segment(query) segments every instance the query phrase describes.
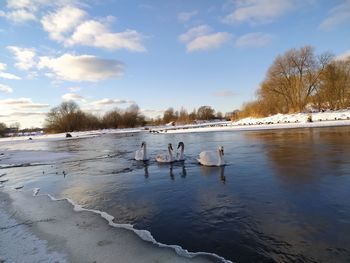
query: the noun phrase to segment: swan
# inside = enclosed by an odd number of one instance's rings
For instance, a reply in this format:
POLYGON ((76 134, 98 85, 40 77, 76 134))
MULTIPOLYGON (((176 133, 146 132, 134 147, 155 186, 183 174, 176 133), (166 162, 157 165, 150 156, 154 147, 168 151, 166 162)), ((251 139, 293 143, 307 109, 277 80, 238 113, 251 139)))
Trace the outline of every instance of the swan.
POLYGON ((197 159, 200 164, 206 166, 221 166, 225 165, 224 158, 223 160, 224 150, 223 146, 220 146, 217 151, 204 151, 199 154, 199 159, 197 159))
POLYGON ((146 142, 143 141, 141 145, 141 149, 137 150, 135 153, 135 160, 142 161, 147 161, 148 159, 147 157, 146 142))
POLYGON ((184 158, 184 144, 183 142, 179 142, 177 149, 181 148, 180 153, 178 151, 177 156, 176 162, 177 161, 182 161, 186 160, 184 158))
POLYGON ((156 161, 160 163, 170 163, 174 162, 173 154, 172 152, 173 150, 172 145, 170 142, 168 145, 168 153, 166 154, 158 154, 156 157, 156 161))

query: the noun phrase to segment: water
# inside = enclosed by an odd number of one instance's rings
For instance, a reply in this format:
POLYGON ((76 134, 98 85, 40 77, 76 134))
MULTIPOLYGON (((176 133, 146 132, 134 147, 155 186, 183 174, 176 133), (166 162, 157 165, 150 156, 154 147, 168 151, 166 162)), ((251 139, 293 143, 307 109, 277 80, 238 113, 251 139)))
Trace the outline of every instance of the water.
POLYGON ((68 197, 87 208, 103 210, 114 216, 117 223, 131 223, 137 228, 149 230, 157 241, 170 245, 175 244, 194 252, 202 251, 214 253, 236 262, 350 262, 350 144, 350 127, 336 128, 302 129, 248 132, 224 132, 193 134, 152 134, 146 133, 122 135, 105 135, 93 138, 45 142, 21 142, 12 147, 17 149, 55 151, 68 151, 74 155, 62 163, 6 169, 0 170, 7 173, 12 185, 24 184, 27 189, 39 187, 42 193, 49 193, 57 197, 68 197), (169 142, 176 146, 179 141, 184 141, 186 160, 184 164, 158 165, 154 160, 156 153, 165 152, 169 142), (225 159, 228 165, 222 168, 198 166, 196 159, 199 151, 215 149, 221 144, 225 147, 225 159), (135 150, 139 147, 142 141, 146 141, 151 161, 145 164, 133 160, 135 150))

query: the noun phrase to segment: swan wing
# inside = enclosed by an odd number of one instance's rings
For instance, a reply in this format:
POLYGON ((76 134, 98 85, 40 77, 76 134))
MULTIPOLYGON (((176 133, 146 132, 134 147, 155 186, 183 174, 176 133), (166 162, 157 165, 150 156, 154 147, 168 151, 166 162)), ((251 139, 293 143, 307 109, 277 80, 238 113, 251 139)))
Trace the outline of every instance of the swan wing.
POLYGON ((204 151, 199 154, 199 158, 198 161, 203 165, 210 166, 214 166, 218 164, 218 157, 216 152, 210 151, 204 151))

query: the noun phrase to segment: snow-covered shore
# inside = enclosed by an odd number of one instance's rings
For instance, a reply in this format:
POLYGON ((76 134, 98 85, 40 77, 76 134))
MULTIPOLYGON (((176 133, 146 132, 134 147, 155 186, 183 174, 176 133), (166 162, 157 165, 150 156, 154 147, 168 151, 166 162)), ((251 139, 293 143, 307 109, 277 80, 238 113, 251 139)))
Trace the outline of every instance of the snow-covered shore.
POLYGON ((340 110, 338 111, 331 111, 312 113, 282 114, 278 114, 264 118, 245 118, 235 122, 228 121, 224 122, 213 122, 194 125, 187 125, 168 127, 157 128, 151 131, 157 133, 179 133, 202 132, 225 131, 236 131, 247 130, 251 131, 256 130, 279 129, 302 128, 321 127, 350 126, 350 110, 340 110), (311 116, 312 122, 308 121, 311 116))

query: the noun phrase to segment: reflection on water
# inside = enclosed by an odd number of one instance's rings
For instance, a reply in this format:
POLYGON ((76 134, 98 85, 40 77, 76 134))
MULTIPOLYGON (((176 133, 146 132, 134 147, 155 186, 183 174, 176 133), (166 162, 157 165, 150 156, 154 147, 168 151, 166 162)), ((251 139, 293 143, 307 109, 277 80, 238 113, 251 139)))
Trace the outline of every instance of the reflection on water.
POLYGON ((38 145, 32 144, 32 148, 56 151, 67 151, 79 153, 67 161, 50 166, 42 166, 7 169, 10 184, 26 183, 25 188, 41 187, 41 192, 50 193, 58 197, 69 197, 85 207, 103 210, 115 216, 117 222, 133 224, 136 228, 149 230, 156 239, 163 243, 180 245, 191 251, 201 251, 214 252, 235 262, 350 262, 350 150, 350 127, 337 128, 307 129, 249 132, 229 132, 196 134, 160 135, 144 133, 129 135, 106 135, 95 138, 46 142, 38 145), (186 161, 160 165, 155 162, 155 155, 170 142, 175 145, 182 140, 186 146, 186 161), (227 167, 201 167, 197 162, 198 153, 204 150, 214 149, 224 144, 227 167), (147 142, 150 162, 139 162, 133 160, 134 152, 143 141, 147 142))

